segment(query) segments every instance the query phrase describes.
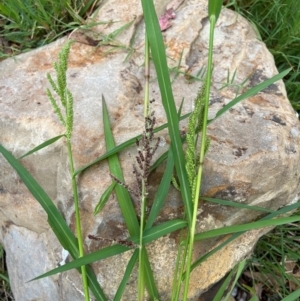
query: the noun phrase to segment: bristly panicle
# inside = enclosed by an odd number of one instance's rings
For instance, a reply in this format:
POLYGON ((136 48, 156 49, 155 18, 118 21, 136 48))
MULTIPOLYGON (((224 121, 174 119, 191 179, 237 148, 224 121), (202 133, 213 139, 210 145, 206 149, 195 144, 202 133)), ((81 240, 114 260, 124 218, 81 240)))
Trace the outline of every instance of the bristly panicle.
POLYGON ((97 236, 90 234, 88 236, 89 239, 99 241, 103 241, 114 242, 120 245, 127 246, 125 247, 132 248, 136 248, 139 246, 135 244, 132 241, 128 240, 123 240, 115 239, 105 238, 97 236))
MULTIPOLYGON (((194 110, 189 117, 187 134, 186 135, 187 146, 186 157, 186 168, 190 185, 192 192, 192 199, 194 199, 195 187, 195 182, 197 174, 197 171, 199 163, 199 155, 197 152, 197 142, 199 137, 199 133, 202 131, 203 121, 204 108, 205 98, 205 93, 206 87, 204 83, 199 91, 195 100, 194 106, 194 110)), ((206 150, 208 149, 209 141, 208 137, 206 137, 206 150)))
POLYGON ((130 188, 129 185, 128 185, 125 183, 121 181, 113 175, 111 174, 109 175, 113 178, 112 179, 116 181, 117 183, 118 184, 124 187, 125 188, 137 198, 139 198, 139 194, 133 189, 130 188))
POLYGON ((154 110, 149 116, 145 117, 145 128, 141 140, 137 140, 136 143, 138 149, 138 153, 135 158, 137 164, 133 164, 133 172, 135 176, 137 184, 139 197, 142 195, 142 182, 144 182, 147 189, 148 178, 150 171, 150 165, 153 157, 158 147, 160 140, 161 139, 157 138, 155 143, 153 146, 154 134, 154 128, 156 121, 155 114, 154 110))
POLYGON ((156 121, 154 110, 149 116, 145 117, 145 127, 142 136, 140 140, 136 140, 137 150, 137 154, 135 158, 136 163, 133 166, 133 173, 135 177, 136 181, 136 185, 135 189, 130 188, 128 185, 117 179, 112 175, 111 176, 117 183, 123 186, 138 199, 140 200, 143 194, 143 182, 145 185, 146 191, 144 191, 144 195, 147 195, 148 178, 150 171, 151 162, 156 151, 159 145, 160 140, 159 136, 156 140, 154 137, 154 128, 156 121))
POLYGON ((47 89, 47 94, 50 101, 59 119, 66 128, 67 134, 67 138, 71 140, 71 136, 73 127, 73 98, 71 92, 67 88, 66 74, 68 65, 67 64, 70 48, 72 41, 70 41, 64 45, 59 54, 59 61, 54 63, 54 68, 56 72, 56 84, 49 73, 47 74, 47 78, 52 88, 53 92, 55 92, 60 100, 60 104, 55 98, 49 89, 47 89))

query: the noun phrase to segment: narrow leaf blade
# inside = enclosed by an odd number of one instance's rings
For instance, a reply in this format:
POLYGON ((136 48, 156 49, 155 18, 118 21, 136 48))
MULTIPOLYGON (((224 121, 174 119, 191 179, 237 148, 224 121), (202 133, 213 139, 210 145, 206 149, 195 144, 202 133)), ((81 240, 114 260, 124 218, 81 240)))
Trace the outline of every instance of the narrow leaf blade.
POLYGON ((168 155, 168 159, 166 167, 164 172, 163 177, 160 183, 150 212, 146 223, 145 230, 151 228, 163 205, 168 193, 174 168, 174 163, 173 152, 169 149, 168 155))
POLYGON ((19 160, 27 156, 44 148, 52 144, 58 140, 63 137, 65 137, 65 134, 61 135, 60 135, 50 139, 46 141, 29 151, 17 159, 19 160))
POLYGON ((113 245, 89 254, 85 255, 74 260, 61 266, 47 272, 29 281, 32 281, 40 279, 54 275, 60 273, 73 269, 81 267, 83 265, 85 265, 101 260, 120 254, 130 250, 128 247, 120 245, 113 245))
POLYGON ((184 203, 188 221, 191 222, 192 214, 192 204, 190 187, 189 186, 187 174, 185 166, 185 158, 183 152, 181 139, 179 129, 179 121, 173 96, 171 83, 169 75, 164 44, 158 21, 153 2, 152 0, 142 0, 142 5, 146 29, 147 37, 149 41, 152 56, 155 67, 163 105, 165 110, 168 122, 168 128, 171 140, 171 144, 172 150, 176 157, 174 157, 175 165, 180 184, 182 197, 184 203))
POLYGON ((300 216, 293 216, 289 217, 285 217, 274 219, 266 220, 262 220, 255 222, 239 225, 230 226, 212 230, 201 233, 196 234, 195 237, 195 241, 197 241, 222 235, 239 232, 243 231, 247 231, 251 230, 256 229, 267 227, 282 225, 283 224, 295 222, 300 220, 300 216))
POLYGON ((295 291, 288 296, 282 299, 282 301, 293 301, 300 297, 300 289, 299 289, 295 291))
MULTIPOLYGON (((139 233, 139 226, 134 207, 130 196, 128 192, 124 187, 120 185, 116 185, 115 189, 120 207, 126 224, 128 228, 130 235, 134 235, 139 233)), ((114 139, 111 131, 108 113, 105 101, 103 96, 102 102, 103 116, 104 129, 106 146, 108 151, 109 151, 115 147, 114 139)), ((119 161, 118 157, 116 154, 109 157, 108 161, 111 174, 124 183, 124 179, 121 167, 119 161)))
MULTIPOLYGON (((199 258, 192 264, 191 269, 192 270, 203 262, 208 258, 220 250, 234 240, 240 236, 245 233, 245 231, 241 231, 233 234, 228 239, 206 254, 199 258)), ((276 217, 293 211, 299 208, 300 207, 300 203, 298 201, 297 203, 290 205, 284 207, 262 218, 261 220, 269 220, 276 217)))
POLYGON ((215 118, 209 121, 209 123, 213 122, 214 121, 221 116, 231 108, 239 102, 245 99, 255 95, 262 90, 268 87, 268 86, 281 79, 288 74, 291 70, 291 68, 288 69, 261 83, 254 87, 250 89, 244 93, 233 100, 231 101, 220 110, 217 113, 215 118))
POLYGON ((117 291, 114 298, 114 301, 120 301, 122 297, 122 295, 125 289, 128 282, 133 269, 138 259, 139 252, 137 251, 139 250, 135 250, 132 256, 127 265, 124 275, 117 291))
MULTIPOLYGON (((44 209, 48 216, 48 222, 63 248, 69 252, 73 259, 78 258, 79 253, 77 240, 60 213, 52 201, 43 189, 17 159, 0 144, 0 151, 5 158, 18 174, 28 189, 44 209)), ((105 301, 107 300, 91 268, 87 266, 87 274, 89 281, 89 286, 97 300, 105 301)))
POLYGON ((102 194, 98 203, 95 207, 94 212, 93 214, 96 215, 100 212, 105 205, 109 198, 111 194, 115 187, 116 183, 114 180, 111 185, 107 188, 103 194, 102 194))
POLYGON ((222 0, 209 0, 208 10, 209 14, 209 17, 215 16, 215 17, 216 22, 220 14, 222 7, 222 0))
MULTIPOLYGON (((46 277, 72 269, 82 267, 80 266, 85 265, 101 260, 123 253, 132 249, 126 246, 116 244, 94 252, 83 256, 50 271, 33 279, 34 280, 40 279, 46 277)), ((174 220, 172 221, 168 221, 145 231, 143 238, 144 244, 149 243, 163 236, 183 228, 187 226, 187 222, 183 220, 174 220)), ((139 243, 139 235, 135 235, 134 237, 130 237, 127 241, 131 241, 136 244, 139 243)))
POLYGON ((238 208, 243 209, 247 209, 257 211, 270 213, 275 211, 268 209, 262 207, 249 205, 236 202, 232 201, 224 200, 213 198, 206 197, 202 197, 200 198, 206 201, 218 204, 225 206, 229 206, 238 208))

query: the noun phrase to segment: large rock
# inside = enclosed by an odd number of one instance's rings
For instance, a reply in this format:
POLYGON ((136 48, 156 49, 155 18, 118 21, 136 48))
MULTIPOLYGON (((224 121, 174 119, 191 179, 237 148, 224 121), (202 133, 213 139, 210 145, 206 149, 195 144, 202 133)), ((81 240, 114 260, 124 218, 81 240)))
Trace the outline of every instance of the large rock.
MULTIPOLYGON (((209 126, 211 145, 205 161, 205 169, 202 193, 207 196, 237 201, 242 203, 275 209, 298 200, 299 188, 299 122, 287 98, 283 82, 279 81, 263 91, 239 104, 209 126)), ((136 135, 140 134, 143 128, 143 48, 144 30, 140 1, 109 0, 100 8, 97 20, 119 20, 99 26, 93 36, 87 37, 81 33, 72 35, 78 42, 73 44, 69 60, 68 85, 74 96, 75 104, 75 124, 73 138, 74 161, 77 169, 105 153, 103 134, 101 99, 102 93, 107 102, 115 140, 119 144, 136 135), (106 45, 96 48, 93 41, 99 39, 96 33, 107 34, 133 20, 132 24, 110 43, 121 47, 106 45), (132 53, 125 62, 136 30, 132 53)), ((0 157, 1 241, 7 251, 7 262, 13 291, 17 301, 50 300, 83 300, 80 278, 75 270, 47 279, 26 283, 32 278, 54 267, 63 260, 64 253, 50 229, 44 212, 5 160, 0 157)), ((46 72, 54 73, 52 65, 66 38, 47 46, 0 63, 0 101, 1 143, 17 157, 48 139, 65 132, 53 111, 45 92, 47 85, 46 72)), ((213 84, 211 93, 210 118, 236 95, 271 77, 277 73, 272 56, 262 42, 258 40, 250 24, 234 12, 223 9, 217 24, 215 38, 213 84), (226 85, 228 74, 231 78, 235 72, 234 84, 226 85), (243 81, 249 77, 248 81, 242 86, 243 81)), ((164 34, 172 77, 179 71, 195 75, 207 64, 209 25, 207 17, 206 0, 191 0, 184 3, 177 11, 171 27, 164 34)), ((89 169, 79 177, 82 222, 87 253, 109 244, 107 241, 97 242, 87 239, 88 233, 108 238, 127 238, 127 231, 114 195, 106 205, 101 213, 94 218, 92 212, 100 196, 111 182, 106 161, 89 169)), ((64 215, 70 226, 74 231, 74 213, 65 141, 61 140, 21 161, 47 192, 64 215)), ((219 279, 241 259, 248 255, 258 239, 266 230, 256 230, 243 235, 194 270, 191 277, 190 298, 194 299, 219 279)), ((148 245, 148 251, 162 300, 169 300, 178 241, 176 235, 170 235, 148 245)), ((202 202, 199 207, 198 232, 251 221, 258 217, 258 213, 202 202)), ((100 283, 109 299, 113 298, 131 253, 129 252, 93 265, 100 283)), ((184 113, 191 111, 196 94, 201 82, 197 81, 189 82, 181 75, 174 80, 173 87, 175 99, 178 105, 185 98, 184 113)), ((179 195, 172 190, 158 222, 182 216, 179 195)), ((154 108, 159 126, 166 122, 154 73, 152 67, 151 98, 155 98, 154 108)), ((136 154, 133 147, 121 153, 120 158, 128 185, 134 182, 131 168, 132 160, 127 154, 136 154)), ((195 259, 223 241, 216 239, 196 244, 195 249, 195 259)), ((124 300, 136 300, 136 284, 134 276, 126 288, 124 300)), ((154 192, 164 168, 160 166, 150 179, 150 191, 154 192)), ((168 149, 170 141, 167 132, 159 133, 164 142, 158 149, 157 156, 168 149)), ((166 3, 159 1, 159 14, 163 13, 166 3)))

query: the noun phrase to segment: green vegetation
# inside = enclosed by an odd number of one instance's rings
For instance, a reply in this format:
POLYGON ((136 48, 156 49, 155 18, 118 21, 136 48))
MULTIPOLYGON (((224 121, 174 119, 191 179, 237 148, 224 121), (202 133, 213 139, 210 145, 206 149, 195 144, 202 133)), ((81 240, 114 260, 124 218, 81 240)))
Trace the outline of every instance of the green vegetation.
POLYGON ((5 259, 5 253, 3 248, 1 244, 0 247, 0 301, 12 301, 14 300, 10 289, 10 284, 7 273, 5 259))
MULTIPOLYGON (((236 10, 253 23, 260 35, 261 39, 265 43, 272 54, 279 72, 291 66, 293 70, 283 78, 286 88, 288 97, 295 110, 300 114, 300 4, 298 0, 239 0, 229 1, 225 1, 226 7, 236 10)), ((276 300, 281 300, 292 292, 300 287, 299 276, 297 269, 299 263, 300 257, 298 250, 299 224, 294 222, 293 224, 278 226, 275 230, 261 238, 257 245, 253 256, 249 262, 248 268, 249 274, 251 271, 252 289, 263 283, 266 287, 265 291, 276 300)), ((248 291, 252 291, 249 287, 248 291)))
MULTIPOLYGON (((273 274, 278 286, 263 282, 282 298, 295 297, 299 292, 299 281, 294 279, 288 271, 287 263, 292 261, 292 269, 297 273, 299 257, 297 251, 299 214, 286 218, 281 216, 298 208, 300 204, 294 204, 273 212, 256 222, 217 229, 201 233, 195 233, 196 216, 202 175, 203 160, 209 145, 205 135, 207 125, 215 120, 237 103, 261 90, 284 76, 289 96, 295 109, 300 110, 300 63, 299 59, 300 39, 300 10, 298 0, 283 1, 277 0, 227 1, 226 5, 240 12, 254 23, 275 58, 280 74, 236 97, 217 114, 214 120, 207 120, 207 115, 212 67, 211 60, 212 56, 214 25, 217 20, 221 7, 221 0, 209 0, 210 38, 210 52, 205 83, 195 102, 195 112, 190 114, 189 129, 187 136, 188 151, 184 155, 182 138, 179 129, 180 112, 175 107, 163 41, 152 0, 142 0, 146 29, 145 44, 145 74, 149 75, 148 67, 150 54, 156 69, 156 74, 168 123, 163 127, 168 128, 172 143, 170 150, 160 158, 167 160, 166 169, 148 216, 144 216, 147 199, 147 178, 151 170, 149 166, 156 147, 150 144, 155 140, 154 134, 162 128, 154 129, 155 121, 147 93, 150 83, 146 82, 144 107, 145 129, 144 133, 116 147, 109 123, 109 109, 102 98, 103 120, 107 153, 80 169, 74 171, 72 155, 71 139, 73 120, 73 101, 71 92, 67 88, 66 75, 69 43, 62 49, 58 61, 54 66, 57 76, 56 81, 48 76, 53 91, 47 90, 48 96, 59 119, 65 126, 65 133, 49 140, 22 156, 26 156, 53 143, 59 139, 66 139, 71 170, 76 215, 77 239, 48 195, 16 158, 0 144, 0 152, 17 172, 25 184, 47 213, 49 223, 61 244, 73 257, 73 261, 36 278, 38 279, 74 268, 81 268, 86 300, 89 300, 88 286, 97 300, 107 300, 89 264, 134 249, 133 253, 116 294, 115 301, 120 299, 135 265, 138 265, 138 293, 137 300, 144 300, 144 293, 146 288, 152 300, 158 300, 159 296, 154 279, 145 245, 169 233, 183 229, 182 240, 178 253, 178 263, 174 279, 172 301, 176 301, 181 292, 187 301, 190 275, 193 269, 213 254, 246 231, 267 226, 278 226, 275 231, 267 235, 259 243, 256 251, 248 266, 249 272, 265 275, 273 274), (107 191, 96 211, 101 210, 111 192, 115 191, 130 236, 126 240, 87 255, 83 255, 76 177, 80 172, 105 159, 109 162, 110 172, 115 180, 107 191), (131 192, 136 193, 140 200, 140 221, 137 216, 129 192, 130 188, 124 182, 123 174, 117 154, 121 150, 135 142, 137 138, 141 140, 138 145, 141 149, 140 161, 144 159, 146 164, 140 164, 138 160, 135 172, 140 190, 131 192), (153 226, 154 221, 158 215, 170 186, 175 167, 185 211, 182 219, 172 220, 153 226), (192 262, 193 242, 226 234, 231 234, 227 240, 204 256, 192 262), (201 148, 197 149, 197 140, 202 139, 201 148), (286 69, 290 67, 294 70, 290 74, 286 69)), ((0 55, 6 56, 28 50, 50 42, 78 26, 87 26, 85 19, 97 5, 98 1, 58 1, 49 3, 48 1, 34 1, 4 0, 0 5, 0 38, 7 43, 0 55)), ((258 210, 266 212, 265 208, 246 206, 241 204, 206 198, 205 200, 228 206, 241 206, 249 210, 258 210)), ((236 274, 234 282, 236 284, 247 262, 243 261, 230 273, 228 282, 236 274)), ((257 276, 251 285, 242 287, 252 293, 256 283, 262 283, 263 279, 257 276)), ((221 300, 224 295, 229 296, 225 284, 213 301, 221 300)))
POLYGON ((88 19, 90 15, 97 7, 99 0, 50 0, 2 0, 0 3, 0 58, 13 55, 30 50, 49 43, 61 36, 80 26, 89 26, 92 21, 88 19))
POLYGON ((276 66, 280 72, 292 66, 292 71, 283 79, 287 90, 288 97, 296 111, 300 112, 300 32, 300 5, 299 0, 228 0, 225 1, 226 7, 233 9, 243 15, 246 19, 250 20, 257 29, 260 34, 262 41, 265 42, 268 48, 274 57, 276 66))

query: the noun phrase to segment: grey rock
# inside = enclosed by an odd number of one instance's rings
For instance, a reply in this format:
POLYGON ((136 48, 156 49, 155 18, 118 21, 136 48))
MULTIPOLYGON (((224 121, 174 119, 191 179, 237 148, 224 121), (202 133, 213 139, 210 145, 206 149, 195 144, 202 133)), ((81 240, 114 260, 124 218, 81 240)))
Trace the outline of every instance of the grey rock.
MULTIPOLYGON (((287 98, 283 82, 279 81, 258 94, 240 103, 209 126, 208 134, 211 139, 211 145, 205 161, 202 195, 236 201, 247 204, 261 206, 274 210, 298 200, 299 186, 299 122, 287 98)), ((100 8, 97 20, 117 20, 121 22, 100 25, 91 33, 77 32, 70 36, 77 41, 72 46, 69 62, 68 85, 74 97, 74 118, 73 149, 76 168, 80 168, 105 153, 102 118, 101 95, 106 99, 115 140, 118 145, 143 131, 143 48, 144 30, 140 1, 109 0, 100 8), (113 44, 96 47, 90 42, 98 40, 100 35, 111 33, 130 21, 134 22, 117 37, 113 44), (131 50, 130 41, 136 29, 137 33, 131 50), (124 61, 130 51, 133 50, 127 61, 124 61)), ((0 156, 0 220, 2 227, 0 238, 8 254, 8 267, 11 277, 12 288, 17 301, 50 300, 83 300, 80 278, 76 270, 36 282, 26 282, 57 265, 63 258, 63 251, 49 227, 45 213, 4 159, 0 156)), ((46 73, 54 74, 53 63, 67 38, 63 38, 47 46, 0 63, 0 139, 2 144, 15 155, 19 156, 48 139, 63 133, 64 129, 55 115, 46 95, 46 73)), ((277 73, 273 58, 262 42, 258 40, 250 24, 234 12, 223 9, 216 27, 214 57, 214 69, 209 118, 213 118, 218 110, 240 93, 277 73), (235 72, 234 85, 225 86, 228 73, 231 78, 235 72), (245 85, 241 83, 249 77, 245 85)), ((209 28, 206 1, 202 0, 184 1, 178 9, 171 27, 163 33, 167 49, 172 79, 176 74, 176 69, 194 76, 206 66, 209 28)), ((106 241, 99 242, 88 240, 88 233, 108 238, 125 239, 128 234, 114 195, 98 216, 93 217, 92 212, 101 195, 111 182, 107 163, 103 162, 85 171, 78 179, 80 190, 82 224, 87 253, 110 244, 106 241)), ((66 146, 62 139, 52 145, 26 158, 21 161, 46 191, 64 215, 70 227, 74 230, 75 222, 66 146)), ((220 279, 240 260, 250 254, 259 237, 271 229, 262 229, 248 232, 214 255, 194 270, 191 277, 190 296, 191 301, 220 279)), ((178 237, 172 234, 150 244, 147 249, 162 300, 169 300, 178 241, 178 237)), ((229 208, 201 201, 199 208, 197 232, 252 221, 259 217, 258 212, 229 208)), ((113 298, 132 251, 123 254, 92 265, 99 281, 109 299, 113 298)), ((197 81, 189 82, 181 75, 174 80, 173 87, 174 98, 178 106, 184 96, 185 102, 183 114, 191 111, 194 99, 201 83, 197 81)), ((181 216, 179 194, 171 189, 164 208, 156 223, 181 216)), ((166 122, 154 71, 152 66, 151 98, 156 100, 153 106, 159 126, 166 122)), ((135 146, 120 153, 120 159, 127 183, 132 186, 134 182, 129 154, 135 154, 135 146)), ((195 259, 222 242, 224 238, 218 238, 196 244, 194 252, 195 259)), ((124 300, 136 300, 136 275, 131 278, 124 295, 124 300)), ((163 170, 160 166, 150 178, 150 197, 154 194, 163 170)), ((168 149, 170 140, 166 132, 159 132, 163 142, 158 150, 156 157, 168 149)), ((167 3, 157 1, 159 13, 163 12, 167 3)), ((186 131, 186 122, 182 122, 181 129, 186 131)))

